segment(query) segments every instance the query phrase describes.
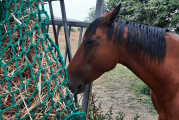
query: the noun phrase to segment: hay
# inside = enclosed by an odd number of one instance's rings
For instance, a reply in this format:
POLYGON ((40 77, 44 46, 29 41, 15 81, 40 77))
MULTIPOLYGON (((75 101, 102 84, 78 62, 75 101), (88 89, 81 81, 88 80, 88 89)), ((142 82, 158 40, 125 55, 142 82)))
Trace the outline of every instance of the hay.
MULTIPOLYGON (((65 100, 60 100, 63 95, 64 98, 68 90, 64 85, 60 89, 57 89, 53 95, 53 100, 49 97, 47 99, 48 92, 52 93, 54 89, 61 84, 63 80, 60 73, 56 76, 57 84, 55 82, 54 78, 50 81, 48 85, 46 83, 44 86, 44 82, 48 82, 50 79, 53 71, 53 74, 60 70, 58 69, 61 64, 59 61, 55 61, 53 55, 54 54, 56 59, 57 55, 53 53, 49 50, 46 54, 45 50, 50 46, 44 39, 44 42, 39 42, 36 47, 32 47, 32 43, 36 44, 39 38, 44 38, 44 35, 41 29, 34 28, 32 36, 32 42, 31 44, 30 34, 25 36, 24 43, 18 39, 22 37, 26 34, 27 31, 31 32, 36 22, 39 26, 39 20, 38 18, 34 20, 34 17, 29 15, 30 13, 30 7, 28 3, 26 11, 25 9, 26 14, 25 17, 22 11, 20 15, 13 14, 14 10, 14 2, 11 2, 9 12, 9 16, 13 16, 10 22, 10 31, 12 31, 17 24, 22 25, 24 20, 27 20, 30 16, 30 21, 22 27, 18 27, 12 35, 7 34, 4 40, 3 39, 1 50, 3 51, 10 43, 10 37, 14 38, 13 39, 12 43, 17 45, 14 47, 9 47, 3 54, 3 58, 2 63, 7 64, 6 68, 7 72, 7 77, 12 77, 11 81, 10 79, 11 92, 9 91, 8 84, 6 80, 0 84, 0 96, 5 95, 5 97, 1 98, 2 103, 1 104, 1 109, 5 109, 13 105, 12 95, 11 93, 16 91, 15 95, 15 105, 18 106, 18 117, 21 118, 25 117, 26 115, 30 115, 25 119, 32 119, 30 112, 37 108, 38 109, 35 114, 35 119, 41 119, 43 115, 48 113, 52 106, 52 100, 54 104, 60 103, 57 110, 53 109, 50 113, 48 119, 53 119, 56 115, 56 113, 61 113, 60 117, 66 116, 68 112, 66 109, 65 100), (34 58, 42 56, 41 63, 36 59, 34 63, 34 58), (45 110, 44 112, 42 106, 38 107, 37 106, 42 103, 45 103, 45 110), (15 72, 19 71, 23 71, 25 69, 23 73, 13 76, 15 72), (15 58, 22 56, 18 59, 17 64, 12 58, 15 56, 15 58), (38 73, 41 70, 40 65, 45 70, 45 74, 42 72, 38 73), (38 80, 31 79, 32 77, 39 75, 38 80), (26 98, 29 98, 33 96, 29 104, 26 100, 26 98), (30 49, 26 56, 24 52, 23 52, 23 48, 26 52, 30 49), (34 95, 34 89, 38 89, 38 93, 37 91, 34 95), (26 67, 27 63, 32 65, 31 67, 27 66, 26 67), (52 64, 47 64, 48 59, 52 64), (23 77, 23 82, 21 82, 21 77, 23 77), (45 51, 43 45, 44 43, 45 51), (62 96, 60 94, 61 91, 62 96), (12 52, 15 51, 15 53, 12 52), (22 30, 22 35, 21 33, 22 30), (40 35, 39 33, 40 30, 40 35), (42 88, 43 85, 43 90, 42 88)), ((4 119, 15 119, 17 110, 14 108, 7 110, 3 112, 2 117, 4 119)), ((0 81, 6 77, 5 75, 4 68, 0 66, 0 81)), ((3 27, 2 36, 7 32, 7 22, 3 27)), ((17 1, 16 6, 17 4, 17 12, 19 12, 21 5, 21 1, 17 1)), ((32 4, 33 8, 34 14, 37 10, 35 0, 32 4)), ((27 1, 23 1, 24 7, 27 1)))

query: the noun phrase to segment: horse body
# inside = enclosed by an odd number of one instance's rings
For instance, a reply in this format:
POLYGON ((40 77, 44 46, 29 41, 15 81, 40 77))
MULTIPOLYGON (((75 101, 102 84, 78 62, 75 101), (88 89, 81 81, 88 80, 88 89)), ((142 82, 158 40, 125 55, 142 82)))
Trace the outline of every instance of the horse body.
MULTIPOLYGON (((128 40, 130 32, 127 25, 123 24, 123 21, 118 27, 118 23, 114 23, 114 20, 118 13, 120 5, 111 12, 102 16, 105 18, 100 18, 95 21, 100 23, 96 26, 94 21, 87 30, 83 39, 83 41, 80 47, 73 58, 68 67, 69 83, 70 90, 73 92, 80 93, 85 90, 85 86, 93 81, 103 74, 103 73, 112 69, 116 66, 117 63, 123 64, 127 67, 135 74, 145 83, 152 89, 151 96, 153 104, 159 114, 159 120, 179 120, 179 75, 178 77, 179 69, 179 57, 178 53, 179 49, 179 36, 175 34, 168 32, 163 31, 165 39, 163 43, 161 38, 158 42, 154 41, 150 43, 151 38, 150 33, 146 38, 147 43, 140 38, 144 37, 143 34, 147 32, 141 31, 144 30, 141 25, 140 32, 134 35, 139 37, 140 40, 136 42, 134 37, 131 45, 127 45, 131 42, 128 40), (124 31, 121 38, 117 37, 119 39, 119 43, 115 42, 116 37, 115 31, 121 28, 122 30, 122 25, 124 25, 124 31), (158 46, 152 44, 156 43, 154 42, 162 44, 158 46), (134 49, 136 45, 140 49, 134 49), (88 29, 92 29, 94 31, 90 32, 88 29), (108 27, 112 24, 113 27, 108 27), (109 32, 111 28, 112 32, 109 32), (115 29, 114 33, 112 29, 115 29), (151 43, 152 45, 150 48, 151 43)), ((155 31, 160 31, 160 29, 155 29, 154 27, 155 31)), ((153 36, 161 36, 156 34, 153 36)))

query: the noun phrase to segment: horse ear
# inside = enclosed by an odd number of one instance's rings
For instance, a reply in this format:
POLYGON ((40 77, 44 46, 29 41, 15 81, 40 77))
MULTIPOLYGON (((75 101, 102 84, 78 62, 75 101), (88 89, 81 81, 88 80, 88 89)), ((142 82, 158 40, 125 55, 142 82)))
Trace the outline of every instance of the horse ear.
POLYGON ((106 15, 109 13, 106 12, 104 13, 103 13, 102 17, 108 16, 106 15))
POLYGON ((107 26, 113 23, 114 23, 115 20, 120 10, 121 4, 120 4, 114 9, 112 9, 114 10, 109 13, 105 13, 101 16, 104 17, 101 22, 102 24, 106 26, 107 24, 107 26))

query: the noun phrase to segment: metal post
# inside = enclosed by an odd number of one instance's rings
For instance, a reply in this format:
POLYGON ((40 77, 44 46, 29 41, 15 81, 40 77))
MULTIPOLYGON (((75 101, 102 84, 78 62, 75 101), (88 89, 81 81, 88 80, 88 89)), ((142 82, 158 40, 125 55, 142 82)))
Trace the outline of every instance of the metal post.
POLYGON ((52 5, 51 1, 49 1, 49 5, 51 17, 53 29, 54 33, 55 41, 56 45, 59 47, 57 35, 56 36, 57 32, 56 34, 56 29, 54 21, 54 16, 53 12, 52 5))
POLYGON ((82 37, 83 27, 81 27, 80 32, 79 38, 78 47, 79 49, 79 45, 80 47, 82 37))
MULTIPOLYGON (((82 104, 82 112, 85 112, 87 117, 88 113, 89 107, 89 103, 92 90, 92 83, 87 85, 86 84, 86 89, 84 93, 82 104)), ((95 19, 101 16, 103 12, 104 0, 97 0, 95 14, 95 19)))
POLYGON ((68 54, 69 61, 71 61, 72 57, 71 49, 70 45, 70 41, 69 37, 68 30, 67 22, 65 9, 64 0, 60 0, 61 10, 63 21, 65 36, 66 42, 68 54))
POLYGON ((58 25, 57 27, 57 31, 56 36, 57 34, 57 39, 58 39, 60 28, 62 26, 58 25))
MULTIPOLYGON (((67 45, 66 45, 64 58, 65 65, 66 65, 67 53, 68 52, 67 49, 67 45)), ((70 38, 71 26, 69 26, 69 40, 70 38)), ((69 62, 70 62, 70 61, 69 60, 69 62)))
POLYGON ((95 19, 101 16, 102 16, 103 12, 104 2, 104 0, 97 0, 95 14, 95 19))
MULTIPOLYGON (((74 94, 75 104, 76 102, 75 106, 77 109, 78 110, 79 110, 79 106, 78 95, 76 94, 74 94)), ((79 38, 78 47, 78 49, 81 43, 82 34, 83 30, 83 27, 81 27, 80 32, 79 38)))
POLYGON ((47 24, 47 34, 49 29, 49 24, 47 24))
MULTIPOLYGON (((60 0, 61 9, 63 21, 65 35, 66 41, 66 46, 67 44, 66 48, 67 48, 69 63, 71 61, 72 57, 71 49, 70 42, 70 38, 68 32, 69 34, 67 23, 66 14, 65 9, 64 0, 60 0)), ((78 98, 77 95, 74 95, 76 102, 78 98)), ((80 105, 78 103, 77 101, 77 105, 80 105)))
POLYGON ((79 110, 79 106, 78 95, 76 94, 74 94, 75 105, 77 112, 79 110))
POLYGON ((103 12, 104 4, 104 0, 101 0, 101 3, 100 14, 99 16, 102 16, 103 12))
MULTIPOLYGON (((58 44, 58 37, 59 35, 60 27, 61 26, 57 25, 57 30, 56 34, 57 42, 58 44)), ((55 52, 57 50, 54 50, 54 54, 55 52)))

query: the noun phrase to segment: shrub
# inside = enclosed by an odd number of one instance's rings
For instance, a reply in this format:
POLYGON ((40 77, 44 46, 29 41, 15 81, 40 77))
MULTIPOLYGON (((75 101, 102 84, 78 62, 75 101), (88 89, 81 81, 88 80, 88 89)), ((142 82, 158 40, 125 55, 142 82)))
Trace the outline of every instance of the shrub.
POLYGON ((79 27, 76 29, 79 31, 82 29, 79 27))
POLYGON ((146 95, 150 95, 151 89, 145 84, 144 84, 140 86, 140 91, 141 93, 146 95))
POLYGON ((74 32, 76 31, 75 28, 71 28, 71 31, 74 32))

